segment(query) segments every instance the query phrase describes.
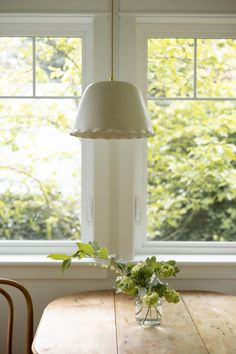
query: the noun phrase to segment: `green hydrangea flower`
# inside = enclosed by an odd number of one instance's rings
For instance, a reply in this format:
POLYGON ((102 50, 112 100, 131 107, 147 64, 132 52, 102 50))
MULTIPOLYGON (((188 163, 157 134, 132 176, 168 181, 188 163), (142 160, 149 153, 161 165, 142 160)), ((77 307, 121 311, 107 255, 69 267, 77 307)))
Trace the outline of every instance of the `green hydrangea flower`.
POLYGON ((129 277, 125 275, 126 276, 117 277, 116 286, 117 289, 121 289, 120 290, 123 294, 130 295, 136 295, 138 291, 136 287, 136 283, 129 277))
POLYGON ((152 293, 143 295, 140 299, 143 305, 149 306, 153 306, 156 305, 159 299, 159 297, 157 293, 155 292, 150 292, 152 293))
POLYGON ((175 274, 175 270, 173 266, 167 263, 165 264, 163 264, 160 268, 158 272, 160 276, 161 277, 163 278, 170 277, 175 274))
POLYGON ((167 302, 172 303, 178 303, 180 300, 180 294, 174 290, 172 289, 168 289, 166 290, 164 295, 167 302))
POLYGON ((146 265, 143 263, 141 262, 137 264, 132 268, 131 272, 131 276, 134 277, 139 276, 137 275, 141 272, 145 272, 146 270, 146 265))

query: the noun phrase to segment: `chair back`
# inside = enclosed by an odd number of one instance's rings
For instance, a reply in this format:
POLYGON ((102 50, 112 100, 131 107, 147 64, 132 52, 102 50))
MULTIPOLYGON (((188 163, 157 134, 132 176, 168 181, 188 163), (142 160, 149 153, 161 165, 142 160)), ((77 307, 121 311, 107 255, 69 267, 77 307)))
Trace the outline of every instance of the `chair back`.
MULTIPOLYGON (((11 287, 17 288, 23 295, 26 302, 27 308, 27 313, 26 336, 26 354, 32 354, 31 347, 33 339, 33 308, 32 299, 27 289, 21 284, 13 280, 4 278, 0 278, 0 285, 7 285, 11 287)), ((12 298, 8 292, 0 287, 0 293, 6 300, 8 304, 8 318, 7 331, 6 350, 6 354, 12 354, 12 346, 13 332, 14 310, 14 306, 12 298)))

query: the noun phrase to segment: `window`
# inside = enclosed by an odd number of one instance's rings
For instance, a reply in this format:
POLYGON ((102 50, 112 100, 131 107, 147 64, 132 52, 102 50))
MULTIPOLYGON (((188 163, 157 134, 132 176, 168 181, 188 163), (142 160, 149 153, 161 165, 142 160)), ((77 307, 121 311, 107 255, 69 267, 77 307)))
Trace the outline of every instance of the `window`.
POLYGON ((137 61, 137 82, 145 96, 156 135, 147 142, 146 160, 148 171, 143 176, 143 184, 147 183, 147 196, 143 193, 143 201, 147 200, 147 218, 142 227, 146 226, 147 233, 139 233, 136 239, 136 253, 230 253, 235 252, 236 239, 235 220, 236 214, 235 203, 236 199, 235 188, 235 166, 236 150, 235 131, 236 98, 235 94, 236 80, 236 35, 232 20, 195 16, 190 19, 179 16, 141 17, 136 19, 137 61))
POLYGON ((0 102, 1 132, 1 164, 0 168, 1 190, 1 211, 0 240, 43 240, 78 239, 80 235, 80 173, 81 169, 79 141, 70 138, 68 134, 81 92, 82 76, 82 43, 80 38, 38 37, 0 37, 0 68, 1 72, 0 87, 2 98, 0 102))
POLYGON ((75 139, 69 136, 75 114, 84 86, 89 79, 88 67, 91 71, 91 61, 87 60, 86 68, 83 60, 88 56, 90 46, 89 41, 91 20, 87 18, 69 17, 36 17, 34 25, 31 18, 26 17, 23 26, 21 16, 10 27, 4 17, 0 33, 0 112, 1 130, 0 147, 1 151, 0 174, 1 185, 0 190, 0 239, 4 247, 9 240, 9 245, 18 245, 16 241, 28 241, 23 247, 36 243, 36 247, 44 244, 40 241, 67 241, 81 238, 81 179, 82 167, 81 163, 82 147, 79 139, 75 139))
POLYGON ((150 240, 177 241, 236 241, 236 173, 235 169, 236 153, 236 124, 235 120, 236 110, 235 94, 236 82, 236 39, 231 39, 148 38, 148 106, 156 134, 148 143, 148 235, 150 240))
MULTIPOLYGON (((80 237, 85 241, 94 239, 122 257, 131 258, 135 253, 210 253, 235 252, 235 238, 225 223, 224 241, 216 223, 217 231, 206 233, 206 229, 188 228, 185 233, 179 233, 192 207, 181 199, 180 177, 192 181, 189 186, 194 187, 194 176, 190 180, 188 173, 195 173, 195 166, 184 175, 179 164, 179 174, 176 178, 178 195, 172 198, 172 189, 161 189, 164 182, 173 180, 173 172, 169 179, 165 170, 160 170, 156 159, 164 155, 163 164, 169 174, 172 157, 180 156, 201 162, 200 157, 205 156, 204 127, 209 126, 212 148, 216 147, 215 137, 220 135, 216 155, 221 151, 226 152, 232 174, 234 163, 230 160, 234 153, 231 141, 225 142, 222 131, 227 130, 235 112, 235 61, 232 54, 235 44, 235 19, 199 17, 192 18, 177 16, 171 17, 120 15, 119 42, 117 60, 114 68, 117 79, 132 82, 141 89, 147 102, 159 139, 131 141, 81 141, 68 135, 82 91, 92 81, 107 80, 110 75, 110 27, 109 18, 106 13, 88 16, 13 16, 13 20, 4 17, 0 24, 0 41, 6 57, 1 53, 2 80, 0 90, 1 148, 4 154, 1 160, 0 178, 5 181, 1 186, 1 193, 5 195, 9 208, 0 208, 0 212, 6 219, 10 213, 19 211, 18 204, 10 199, 9 189, 24 196, 23 205, 27 209, 28 219, 21 218, 22 208, 19 213, 20 227, 30 226, 32 231, 32 241, 27 239, 29 233, 19 237, 16 232, 1 239, 1 253, 10 245, 15 246, 8 252, 27 253, 71 252, 74 244, 73 239, 80 237), (187 156, 189 147, 182 146, 182 132, 189 132, 188 141, 203 149, 202 154, 187 156), (212 66, 209 73, 209 60, 205 54, 209 46, 212 54, 217 45, 223 54, 211 58, 212 66), (181 129, 175 129, 177 149, 167 146, 176 122, 181 129), (228 58, 229 52, 232 63, 224 67, 220 84, 218 79, 222 58, 228 58), (52 199, 52 207, 47 208, 47 197, 40 185, 41 179, 46 185, 46 191, 52 199), (175 214, 168 222, 164 222, 169 209, 175 214), (63 52, 63 46, 69 46, 73 59, 67 58, 68 50, 63 52), (191 129, 199 131, 202 135, 192 138, 191 129), (37 163, 27 170, 34 159, 37 163), (50 209, 51 214, 45 216, 45 212, 50 209), (212 86, 208 85, 210 73, 212 86), (13 168, 7 169, 6 161, 13 168), (178 199, 178 206, 171 199, 178 199), (24 166, 18 166, 22 161, 24 157, 24 166), (42 229, 37 231, 39 221, 42 229), (60 45, 60 54, 55 52, 60 45), (227 125, 223 130, 226 116, 227 125), (16 61, 18 66, 16 76, 16 61), (62 218, 58 219, 56 213, 62 218)), ((224 211, 228 216, 230 200, 224 211)), ((206 206, 210 200, 205 198, 206 206)))

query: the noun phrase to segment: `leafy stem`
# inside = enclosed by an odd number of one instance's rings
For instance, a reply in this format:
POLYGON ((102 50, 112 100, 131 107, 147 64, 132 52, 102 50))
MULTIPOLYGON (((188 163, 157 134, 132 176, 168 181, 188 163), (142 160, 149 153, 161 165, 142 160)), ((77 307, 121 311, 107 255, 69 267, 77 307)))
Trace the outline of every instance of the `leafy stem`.
POLYGON ((149 313, 151 309, 151 306, 148 306, 148 307, 145 317, 143 321, 143 323, 144 325, 146 321, 149 313))
POLYGON ((131 262, 119 259, 114 255, 109 255, 107 248, 98 246, 97 242, 84 243, 80 241, 77 244, 77 251, 71 255, 63 254, 50 254, 48 257, 53 259, 62 261, 62 268, 63 272, 70 267, 72 260, 76 258, 80 260, 84 258, 91 258, 102 261, 102 263, 96 265, 109 269, 117 274, 116 278, 115 287, 116 291, 128 295, 139 296, 142 305, 148 306, 150 311, 150 306, 156 306, 160 297, 164 297, 168 302, 177 303, 180 299, 180 295, 166 283, 160 280, 160 278, 167 278, 176 275, 179 271, 174 260, 170 260, 166 262, 162 261, 157 261, 155 256, 149 257, 139 263, 131 262))

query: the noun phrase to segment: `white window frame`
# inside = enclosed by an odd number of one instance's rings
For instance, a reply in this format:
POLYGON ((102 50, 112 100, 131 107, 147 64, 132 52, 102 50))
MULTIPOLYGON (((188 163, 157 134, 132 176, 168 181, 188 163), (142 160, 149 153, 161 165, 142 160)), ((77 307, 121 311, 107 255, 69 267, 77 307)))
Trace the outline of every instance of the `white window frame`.
MULTIPOLYGON (((204 15, 184 16, 174 15, 163 16, 136 16, 135 24, 136 40, 136 84, 138 85, 147 101, 147 58, 145 54, 147 51, 147 38, 152 37, 163 38, 167 37, 188 38, 236 38, 236 16, 208 16, 204 15)), ((217 255, 221 254, 228 255, 236 255, 236 242, 205 242, 181 241, 175 242, 151 241, 147 241, 146 235, 147 217, 147 196, 146 192, 147 178, 147 144, 144 142, 143 147, 142 161, 136 162, 140 165, 141 163, 144 167, 142 175, 139 179, 139 183, 142 196, 141 198, 144 206, 142 212, 142 224, 136 235, 135 244, 135 255, 160 254, 176 254, 217 255)))
MULTIPOLYGON (((82 64, 83 68, 82 81, 82 91, 87 85, 93 81, 94 72, 93 59, 93 24, 94 20, 92 15, 55 15, 47 14, 41 15, 35 14, 6 15, 0 15, 0 36, 34 36, 77 37, 82 39, 82 64)), ((71 241, 30 241, 24 240, 20 241, 12 240, 0 240, 0 255, 5 255, 9 254, 14 255, 24 254, 32 255, 45 254, 57 252, 73 252, 75 242, 71 241)), ((83 203, 89 199, 93 201, 93 197, 89 196, 93 192, 91 176, 91 164, 83 163, 84 161, 88 160, 88 155, 93 162, 93 146, 87 142, 82 142, 82 175, 83 181, 81 186, 83 203)), ((87 241, 93 238, 93 220, 87 216, 88 210, 82 210, 81 222, 82 230, 81 234, 83 240, 87 241)), ((50 96, 44 97, 33 95, 29 97, 39 99, 46 98, 50 99, 50 96)), ((61 99, 69 99, 72 97, 58 97, 61 99)), ((91 216, 94 210, 90 210, 91 216)), ((21 98, 28 98, 27 95, 21 98)), ((22 97, 16 97, 18 100, 22 97)))
MULTIPOLYGON (((225 243, 209 242, 146 242, 147 158, 147 142, 144 138, 136 141, 99 141, 83 140, 82 145, 82 239, 86 242, 94 239, 102 245, 109 247, 109 250, 124 258, 131 258, 151 254, 194 254, 199 255, 236 254, 236 242, 225 243)), ((138 86, 145 97, 146 87, 146 76, 145 45, 147 36, 167 36, 194 37, 197 32, 215 38, 220 34, 224 37, 236 35, 236 16, 169 16, 144 16, 124 13, 120 13, 115 46, 115 52, 117 59, 115 66, 115 78, 131 82, 138 86)), ((83 38, 83 63, 87 65, 83 66, 83 88, 93 81, 106 80, 110 78, 110 15, 105 12, 100 14, 82 15, 41 15, 35 14, 0 15, 0 36, 21 36, 33 35, 78 36, 83 38)), ((9 254, 16 255, 20 254, 37 255, 55 252, 71 253, 75 248, 75 241, 0 241, 0 254, 9 254)))
MULTIPOLYGON (((119 207, 117 196, 119 185, 118 173, 119 169, 118 142, 113 141, 82 139, 82 161, 81 214, 81 239, 85 242, 96 240, 100 245, 108 247, 110 251, 118 254, 117 247, 118 221, 116 212, 119 207)), ((105 11, 94 14, 67 15, 49 14, 10 14, 0 15, 0 36, 45 36, 49 35, 83 37, 83 89, 93 81, 101 81, 110 79, 111 67, 111 19, 110 12, 105 11)), ((0 242, 0 262, 7 262, 14 263, 14 258, 21 263, 23 258, 27 256, 28 262, 37 263, 42 254, 43 263, 52 263, 44 257, 50 253, 73 253, 76 249, 75 241, 23 241, 8 240, 0 242)), ((128 223, 132 226, 132 216, 128 223)))

